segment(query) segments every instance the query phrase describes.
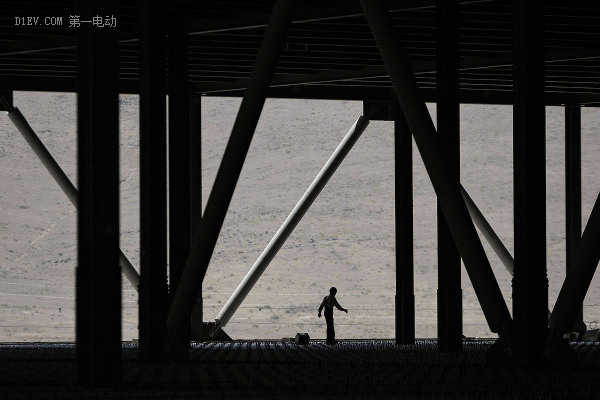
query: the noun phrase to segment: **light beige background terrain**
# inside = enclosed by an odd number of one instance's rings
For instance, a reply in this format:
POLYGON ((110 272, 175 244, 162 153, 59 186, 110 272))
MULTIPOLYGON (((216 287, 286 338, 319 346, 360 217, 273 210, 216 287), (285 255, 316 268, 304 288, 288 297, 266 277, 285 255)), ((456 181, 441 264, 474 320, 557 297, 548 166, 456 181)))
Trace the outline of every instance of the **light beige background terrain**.
MULTIPOLYGON (((314 338, 325 338, 324 320, 316 318, 317 307, 330 286, 337 286, 339 303, 350 310, 349 314, 335 313, 338 338, 394 338, 395 251, 394 234, 394 153, 393 123, 373 121, 289 239, 225 330, 238 339, 279 338, 306 331, 314 338)), ((74 341, 74 277, 77 258, 75 210, 5 115, 0 120, 0 341, 74 341)), ((270 100, 266 103, 204 283, 205 320, 212 321, 363 109, 360 102, 270 100)), ((512 114, 510 106, 461 106, 461 181, 512 253, 513 248, 512 183, 512 114)), ((417 313, 417 337, 436 337, 436 294, 437 280, 435 196, 415 146, 414 167, 415 290, 417 313)), ((549 290, 549 307, 553 305, 565 275, 564 160, 564 117, 563 108, 547 108, 547 234, 549 290)), ((14 101, 71 179, 76 182, 76 98, 75 94, 37 93, 16 93, 14 101)), ((134 96, 121 96, 121 247, 139 271, 139 174, 138 99, 134 96)), ((202 111, 203 202, 207 199, 240 102, 237 98, 203 98, 202 111)), ((582 109, 583 142, 583 214, 585 223, 600 188, 600 109, 582 109)), ((464 335, 492 338, 467 276, 463 268, 464 335)), ((123 277, 123 341, 137 337, 137 296, 128 281, 123 277)), ((511 308, 511 279, 488 245, 483 243, 506 300, 511 308)), ((599 279, 595 279, 587 295, 583 318, 589 323, 600 319, 599 279)), ((435 119, 435 106, 429 108, 435 119)))

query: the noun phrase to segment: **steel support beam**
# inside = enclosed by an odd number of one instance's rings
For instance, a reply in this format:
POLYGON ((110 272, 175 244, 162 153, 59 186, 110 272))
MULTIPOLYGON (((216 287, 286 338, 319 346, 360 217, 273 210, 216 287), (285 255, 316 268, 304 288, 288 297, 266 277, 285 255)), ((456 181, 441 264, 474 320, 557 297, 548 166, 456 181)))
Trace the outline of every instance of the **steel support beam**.
MULTIPOLYGON (((514 259, 508 250, 472 199, 461 184, 461 193, 466 204, 472 219, 479 230, 505 267, 512 277, 514 274, 514 259)), ((550 318, 551 312, 547 309, 547 317, 550 318)))
MULTIPOLYGON (((202 218, 202 169, 201 146, 201 96, 190 96, 189 102, 190 130, 189 142, 190 160, 190 214, 191 212, 190 239, 192 241, 200 225, 202 218)), ((203 322, 203 305, 202 286, 196 298, 191 317, 191 340, 205 340, 207 335, 203 322)))
POLYGON ((195 235, 191 251, 185 266, 179 286, 170 309, 167 321, 169 336, 166 347, 169 352, 182 345, 187 347, 188 343, 186 328, 200 289, 226 214, 265 101, 270 82, 272 78, 296 8, 297 0, 278 0, 274 6, 269 24, 264 37, 243 99, 227 145, 198 231, 195 235))
POLYGON ((399 103, 395 98, 394 108, 395 168, 395 216, 396 250, 396 286, 395 309, 395 326, 396 344, 415 344, 415 310, 414 277, 413 218, 412 135, 399 103))
POLYGON ((419 150, 456 244, 463 259, 468 273, 491 331, 499 333, 502 345, 507 357, 512 357, 512 346, 507 329, 511 322, 511 317, 501 292, 458 187, 452 184, 445 169, 442 147, 431 117, 423 100, 397 35, 384 1, 376 0, 361 0, 361 3, 404 113, 410 127, 419 150))
POLYGON ((145 360, 158 360, 163 358, 163 348, 166 331, 165 322, 168 310, 167 265, 167 228, 166 125, 165 41, 166 35, 164 20, 164 4, 162 0, 140 2, 141 39, 140 44, 140 173, 140 233, 141 254, 139 322, 140 357, 145 360))
MULTIPOLYGON (((545 345, 544 354, 547 359, 560 358, 555 354, 561 350, 562 335, 576 328, 582 305, 600 260, 600 246, 598 246, 598 238, 600 238, 600 194, 595 203, 580 240, 577 241, 576 250, 568 260, 569 268, 549 321, 550 329, 545 345)), ((566 153, 573 156, 571 162, 567 162, 567 169, 570 164, 576 164, 572 161, 580 158, 580 153, 575 150, 578 141, 571 137, 571 147, 566 153)), ((577 124, 580 122, 571 120, 579 117, 571 115, 567 120, 567 124, 577 124)), ((572 175, 578 166, 571 165, 571 169, 566 176, 572 175)), ((572 241, 577 229, 570 229, 572 241)), ((568 202, 574 209, 578 205, 573 202, 568 202)), ((571 226, 577 226, 577 222, 571 219, 571 226)), ((571 186, 567 193, 574 190, 572 181, 571 186)), ((576 177, 571 176, 575 182, 576 177)))
POLYGON ((369 123, 369 116, 360 116, 335 150, 314 180, 268 244, 217 316, 215 320, 215 326, 210 333, 210 337, 215 337, 219 330, 227 324, 282 246, 313 203, 366 128, 369 123))
MULTIPOLYGON (((577 246, 581 237, 582 225, 581 184, 581 106, 565 106, 565 154, 566 216, 566 263, 567 275, 572 268, 573 257, 576 252, 577 246)), ((586 332, 586 326, 583 321, 583 304, 579 311, 574 325, 572 331, 575 332, 586 332)))
POLYGON ((466 204, 469 212, 475 224, 481 233, 492 248, 511 276, 514 274, 514 259, 506 247, 500 239, 481 211, 479 209, 463 186, 461 184, 461 193, 466 204))
POLYGON ((171 304, 179 283, 190 249, 192 237, 191 203, 190 158, 191 154, 190 141, 190 106, 188 90, 188 74, 187 35, 182 32, 180 25, 171 25, 168 32, 169 40, 169 77, 168 81, 169 135, 168 155, 169 191, 169 293, 171 304))
POLYGON ((544 9, 542 1, 532 0, 515 0, 513 4, 515 29, 514 38, 515 57, 514 74, 513 137, 514 165, 514 212, 515 260, 513 281, 513 311, 515 332, 519 332, 515 342, 516 356, 514 362, 521 366, 539 366, 543 361, 541 356, 543 343, 540 339, 546 333, 548 322, 547 316, 548 304, 548 285, 546 259, 546 230, 545 117, 544 94, 545 90, 544 69, 544 9))
MULTIPOLYGON (((116 30, 95 29, 90 23, 78 29, 78 137, 78 160, 77 164, 79 185, 78 240, 78 264, 76 270, 76 357, 77 381, 79 385, 91 387, 111 387, 121 382, 121 272, 119 266, 119 111, 117 82, 118 60, 117 56, 118 35, 116 30)), ((81 0, 78 4, 78 14, 90 18, 94 15, 118 15, 117 1, 108 0, 101 3, 81 0)))
MULTIPOLYGON (((458 44, 458 0, 437 0, 436 5, 437 27, 437 53, 436 57, 437 65, 436 81, 437 87, 437 127, 441 142, 446 150, 443 154, 446 171, 451 185, 456 188, 460 188, 460 121, 459 80, 458 67, 459 63, 458 44)), ((461 277, 461 259, 441 206, 438 202, 437 213, 438 221, 438 289, 437 293, 438 307, 438 347, 439 351, 458 352, 462 351, 462 300, 461 277)))
MULTIPOLYGON (((68 177, 29 124, 18 108, 10 106, 7 109, 9 118, 24 138, 41 161, 60 188, 70 201, 75 208, 78 209, 78 191, 68 177)), ((128 259, 119 248, 119 264, 124 275, 136 290, 138 290, 139 280, 139 274, 128 259)))
POLYGON ((598 244, 598 238, 600 238, 600 194, 595 203, 579 243, 577 250, 572 259, 571 266, 561 289, 551 316, 549 324, 554 333, 558 336, 564 333, 570 332, 577 318, 581 305, 584 300, 600 260, 600 247, 598 244))
POLYGON ((577 250, 572 259, 571 265, 556 302, 549 321, 549 330, 544 345, 543 352, 545 359, 552 360, 556 364, 571 366, 575 364, 576 358, 574 351, 564 341, 563 334, 571 331, 576 322, 584 300, 600 260, 600 246, 598 246, 598 238, 600 238, 600 194, 595 203, 584 231, 578 245, 577 250))

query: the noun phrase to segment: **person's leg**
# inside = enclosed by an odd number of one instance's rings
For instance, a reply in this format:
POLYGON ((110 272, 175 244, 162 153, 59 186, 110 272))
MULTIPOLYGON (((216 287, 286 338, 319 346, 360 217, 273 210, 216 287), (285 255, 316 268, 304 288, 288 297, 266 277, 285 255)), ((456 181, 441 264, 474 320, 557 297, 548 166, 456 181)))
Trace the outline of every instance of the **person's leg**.
POLYGON ((333 314, 331 317, 331 340, 332 344, 334 344, 336 343, 335 336, 335 332, 334 323, 333 314))
POLYGON ((335 340, 335 334, 333 322, 333 315, 328 314, 330 313, 325 313, 325 317, 327 326, 327 343, 330 344, 334 342, 335 340))

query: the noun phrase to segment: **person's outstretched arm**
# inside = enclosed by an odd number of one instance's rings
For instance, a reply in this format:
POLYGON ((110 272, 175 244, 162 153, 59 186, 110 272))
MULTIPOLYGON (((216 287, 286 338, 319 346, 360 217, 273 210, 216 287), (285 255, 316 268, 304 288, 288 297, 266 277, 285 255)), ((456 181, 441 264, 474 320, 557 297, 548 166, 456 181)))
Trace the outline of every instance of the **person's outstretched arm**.
POLYGON ((348 310, 340 306, 340 304, 336 301, 338 300, 334 298, 334 306, 341 311, 348 313, 348 310))

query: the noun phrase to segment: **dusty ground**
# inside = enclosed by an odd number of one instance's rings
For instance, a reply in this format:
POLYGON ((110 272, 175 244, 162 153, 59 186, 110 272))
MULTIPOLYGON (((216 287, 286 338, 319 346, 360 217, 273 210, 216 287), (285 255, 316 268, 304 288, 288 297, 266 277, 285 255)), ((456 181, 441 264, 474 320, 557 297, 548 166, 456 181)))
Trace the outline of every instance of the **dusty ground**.
MULTIPOLYGON (((372 122, 225 330, 236 339, 279 338, 306 331, 314 338, 325 337, 324 321, 317 318, 316 309, 330 286, 337 286, 339 302, 351 312, 336 314, 338 338, 393 338, 395 285, 393 131, 391 122, 372 122)), ((74 339, 74 274, 76 263, 76 212, 5 115, 0 121, 0 341, 62 341, 74 339)), ((205 320, 213 319, 359 115, 363 106, 357 102, 270 100, 266 104, 204 284, 205 320)), ((512 218, 512 115, 510 107, 465 105, 461 107, 462 121, 461 146, 462 182, 511 252, 513 248, 512 218)), ((417 337, 436 337, 436 291, 437 281, 435 196, 415 146, 414 154, 415 280, 417 311, 417 337)), ((564 182, 564 116, 562 108, 547 109, 547 229, 549 304, 552 308, 565 275, 564 182)), ((38 93, 15 93, 15 103, 70 177, 75 182, 76 142, 76 97, 72 94, 38 93)), ((139 270, 138 162, 139 156, 137 96, 121 96, 121 248, 139 270)), ((208 197, 240 100, 204 97, 202 106, 204 203, 208 197)), ((583 142, 583 206, 585 223, 600 188, 597 172, 600 165, 600 110, 591 108, 582 110, 583 142)), ((463 272, 464 333, 469 336, 491 337, 467 275, 463 272)), ((137 337, 137 294, 123 278, 123 340, 137 337)), ((598 278, 592 284, 585 302, 584 320, 593 327, 600 316, 598 278)), ((489 247, 484 244, 502 290, 510 308, 510 277, 489 247)))

